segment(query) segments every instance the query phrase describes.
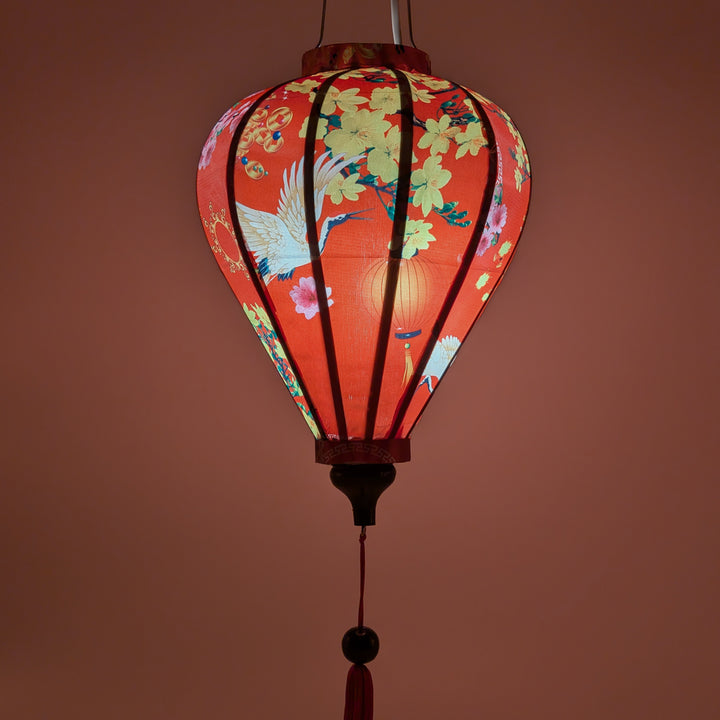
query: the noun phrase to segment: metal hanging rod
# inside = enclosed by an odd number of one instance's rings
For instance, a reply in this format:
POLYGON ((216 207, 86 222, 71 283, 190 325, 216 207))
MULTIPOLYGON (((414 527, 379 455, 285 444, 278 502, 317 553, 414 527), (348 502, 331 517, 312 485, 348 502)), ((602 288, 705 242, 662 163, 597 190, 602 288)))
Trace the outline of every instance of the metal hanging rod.
MULTIPOLYGON (((403 45, 399 0, 390 0, 391 20, 393 39, 394 44, 397 46, 403 45)), ((411 43, 413 47, 417 47, 414 40, 413 33, 411 0, 406 0, 407 6, 407 12, 408 32, 411 43)), ((322 43, 324 34, 327 0, 323 0, 319 39, 316 47, 320 47, 322 43)))

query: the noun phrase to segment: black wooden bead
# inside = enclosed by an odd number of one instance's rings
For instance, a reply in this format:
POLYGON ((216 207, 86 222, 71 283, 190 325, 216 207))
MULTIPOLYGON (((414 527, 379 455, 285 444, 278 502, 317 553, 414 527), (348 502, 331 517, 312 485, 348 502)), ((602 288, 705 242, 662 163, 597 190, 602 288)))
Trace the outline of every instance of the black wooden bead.
POLYGON ((344 655, 350 662, 358 664, 364 664, 370 662, 377 656, 379 649, 379 640, 378 636, 371 628, 365 627, 353 627, 346 632, 342 640, 342 650, 344 655))

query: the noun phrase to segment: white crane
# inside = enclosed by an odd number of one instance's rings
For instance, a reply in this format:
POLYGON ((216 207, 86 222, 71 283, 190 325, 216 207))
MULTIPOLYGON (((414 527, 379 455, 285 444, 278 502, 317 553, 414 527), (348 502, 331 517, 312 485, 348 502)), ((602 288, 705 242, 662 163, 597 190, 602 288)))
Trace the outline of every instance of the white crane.
MULTIPOLYGON (((281 280, 290 279, 296 268, 311 262, 306 225, 303 172, 304 162, 303 157, 297 164, 293 163, 288 174, 287 168, 283 174, 283 185, 275 214, 251 208, 240 203, 236 203, 238 218, 247 245, 254 255, 260 275, 268 282, 277 276, 281 280)), ((315 222, 320 220, 326 190, 332 179, 346 167, 363 156, 355 156, 345 159, 342 153, 328 160, 329 151, 319 156, 313 168, 315 213, 315 222)), ((325 218, 319 234, 319 253, 323 252, 331 229, 351 219, 363 219, 357 217, 363 210, 325 218)))
POLYGON ((437 342, 424 369, 422 379, 418 387, 422 386, 422 384, 427 383, 429 393, 433 392, 432 378, 436 378, 440 380, 449 366, 453 361, 462 342, 456 336, 448 335, 437 342))

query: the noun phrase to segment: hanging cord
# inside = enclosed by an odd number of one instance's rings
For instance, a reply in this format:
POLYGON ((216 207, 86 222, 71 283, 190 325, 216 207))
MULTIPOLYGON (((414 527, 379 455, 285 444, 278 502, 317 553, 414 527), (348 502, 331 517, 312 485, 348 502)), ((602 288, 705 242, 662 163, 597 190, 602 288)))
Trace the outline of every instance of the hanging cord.
POLYGON ((359 538, 360 546, 360 592, 358 614, 358 624, 359 632, 362 633, 364 628, 364 598, 365 576, 365 552, 366 526, 362 526, 359 538))
MULTIPOLYGON (((391 21, 393 37, 393 41, 396 46, 402 46, 402 38, 398 0, 391 0, 391 21)), ((324 35, 326 12, 327 0, 323 0, 319 39, 315 48, 321 47, 324 35)), ((408 30, 411 42, 413 47, 417 47, 414 40, 413 33, 412 19, 411 0, 407 0, 408 20, 408 30)))
POLYGON ((322 42, 324 34, 325 23, 326 9, 327 0, 323 0, 322 14, 321 19, 320 34, 318 42, 315 48, 320 47, 322 42))
MULTIPOLYGON (((391 21, 393 36, 393 42, 398 47, 403 45, 401 23, 400 17, 399 0, 391 0, 391 21)), ((411 0, 407 0, 408 31, 412 46, 416 48, 415 42, 413 36, 412 17, 411 0)))
POLYGON ((398 0, 391 0, 391 23, 392 27, 393 41, 396 46, 402 46, 402 35, 399 10, 399 5, 398 0))
POLYGON ((345 657, 353 663, 350 668, 347 676, 345 701, 344 720, 373 720, 373 687, 371 674, 365 663, 371 661, 376 656, 379 646, 379 642, 376 632, 364 625, 365 550, 366 526, 362 525, 359 538, 360 546, 360 594, 358 610, 358 625, 347 632, 344 636, 342 646, 345 657))

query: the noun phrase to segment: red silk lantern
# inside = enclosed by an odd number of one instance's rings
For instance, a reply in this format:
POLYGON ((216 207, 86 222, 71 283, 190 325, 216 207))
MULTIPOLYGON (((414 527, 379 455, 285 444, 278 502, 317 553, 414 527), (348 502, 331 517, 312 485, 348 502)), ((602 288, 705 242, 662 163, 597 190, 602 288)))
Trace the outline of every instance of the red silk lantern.
POLYGON ((305 54, 304 77, 255 94, 236 104, 218 122, 205 144, 198 174, 198 202, 210 244, 227 279, 316 438, 316 460, 326 463, 392 463, 409 460, 409 435, 442 376, 503 275, 513 255, 526 213, 529 197, 529 167, 522 139, 507 115, 489 100, 459 85, 430 75, 427 55, 415 49, 383 45, 326 46, 305 54))
MULTIPOLYGON (((332 482, 352 499, 355 524, 362 526, 361 587, 364 582, 364 526, 374 524, 375 500, 394 478, 393 463, 410 460, 409 436, 431 396, 508 267, 524 224, 530 193, 529 164, 523 141, 509 117, 491 101, 460 85, 431 75, 428 55, 410 46, 349 44, 320 47, 305 54, 302 77, 256 93, 235 104, 215 125, 203 149, 198 174, 198 202, 206 233, 218 263, 316 439, 316 461, 333 465, 332 482)), ((377 635, 363 624, 361 598, 358 626, 347 632, 342 650, 354 664, 348 677, 346 720, 370 719, 372 682, 364 664, 377 654, 377 635)))

